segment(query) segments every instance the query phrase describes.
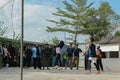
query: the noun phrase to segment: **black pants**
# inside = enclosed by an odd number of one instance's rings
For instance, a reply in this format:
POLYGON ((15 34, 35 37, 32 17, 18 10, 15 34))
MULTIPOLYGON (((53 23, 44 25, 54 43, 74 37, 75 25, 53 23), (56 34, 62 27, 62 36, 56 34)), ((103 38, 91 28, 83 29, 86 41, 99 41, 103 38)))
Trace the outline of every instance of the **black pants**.
POLYGON ((35 70, 38 66, 39 69, 41 69, 41 67, 40 58, 33 58, 33 65, 35 70))
POLYGON ((103 70, 102 60, 99 58, 98 57, 96 67, 99 72, 101 67, 102 72, 103 70))
POLYGON ((61 57, 61 55, 59 53, 56 58, 56 65, 62 66, 61 57))
POLYGON ((87 70, 88 66, 88 57, 85 57, 84 60, 85 70, 87 70))
POLYGON ((41 58, 39 56, 37 59, 37 65, 40 70, 41 68, 41 58))

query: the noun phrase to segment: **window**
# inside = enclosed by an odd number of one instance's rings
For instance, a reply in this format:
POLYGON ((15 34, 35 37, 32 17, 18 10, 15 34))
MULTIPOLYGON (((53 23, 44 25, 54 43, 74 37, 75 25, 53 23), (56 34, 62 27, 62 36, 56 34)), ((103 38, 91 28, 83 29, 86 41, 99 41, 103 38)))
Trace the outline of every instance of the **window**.
POLYGON ((110 58, 119 58, 119 52, 115 51, 117 52, 110 52, 110 58))
POLYGON ((119 52, 117 51, 112 51, 110 52, 102 52, 103 57, 101 58, 119 58, 119 52))

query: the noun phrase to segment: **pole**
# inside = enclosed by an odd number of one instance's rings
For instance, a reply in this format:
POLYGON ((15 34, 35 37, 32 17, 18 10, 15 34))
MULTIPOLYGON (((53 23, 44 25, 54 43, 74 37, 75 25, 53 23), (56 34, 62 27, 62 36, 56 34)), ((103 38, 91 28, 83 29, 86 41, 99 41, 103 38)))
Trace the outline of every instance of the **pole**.
POLYGON ((21 48, 20 61, 20 80, 23 80, 23 35, 24 29, 23 31, 24 23, 24 0, 21 0, 21 39, 20 44, 21 42, 21 48))

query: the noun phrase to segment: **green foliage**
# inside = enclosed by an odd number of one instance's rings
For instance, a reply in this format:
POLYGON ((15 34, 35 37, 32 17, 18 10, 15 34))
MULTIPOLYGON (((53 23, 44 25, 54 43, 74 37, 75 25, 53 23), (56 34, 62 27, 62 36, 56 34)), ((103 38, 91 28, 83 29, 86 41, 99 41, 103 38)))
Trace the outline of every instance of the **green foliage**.
POLYGON ((59 21, 53 20, 48 20, 48 21, 56 24, 56 26, 54 27, 50 27, 48 26, 46 31, 51 32, 56 32, 58 31, 71 33, 75 35, 74 43, 76 43, 77 35, 80 34, 81 34, 83 26, 83 24, 82 24, 84 20, 87 16, 85 14, 87 9, 89 9, 94 2, 93 2, 88 5, 85 4, 87 4, 87 0, 71 0, 71 3, 69 3, 65 0, 66 1, 63 1, 64 6, 65 4, 65 10, 63 10, 59 8, 57 8, 57 12, 53 13, 53 15, 58 16, 60 17, 59 21))
POLYGON ((0 21, 0 44, 1 44, 5 43, 3 42, 7 40, 3 37, 6 37, 4 35, 7 29, 8 28, 4 26, 4 22, 2 21, 0 21))
POLYGON ((59 39, 56 37, 55 36, 52 40, 53 45, 57 45, 59 43, 59 39))
POLYGON ((115 17, 115 14, 109 5, 108 2, 101 2, 101 4, 99 8, 97 9, 92 8, 88 10, 86 14, 88 17, 88 19, 87 17, 84 23, 83 35, 84 34, 88 34, 93 37, 94 37, 96 41, 100 40, 102 37, 106 37, 109 33, 110 35, 111 30, 116 27, 112 25, 114 23, 111 23, 111 19, 112 21, 115 17))
POLYGON ((17 50, 20 48, 20 35, 17 35, 12 41, 12 43, 17 50))
POLYGON ((118 31, 116 31, 114 35, 116 36, 120 36, 120 30, 118 31))
POLYGON ((116 28, 115 24, 117 23, 114 23, 120 20, 120 18, 111 8, 111 7, 108 2, 101 2, 99 8, 97 9, 90 7, 95 3, 93 2, 88 5, 87 4, 87 0, 71 0, 71 3, 69 3, 65 0, 66 1, 63 1, 64 6, 65 4, 65 10, 63 10, 59 8, 57 8, 57 12, 55 13, 53 13, 53 15, 58 16, 60 17, 59 21, 53 20, 48 20, 48 21, 56 24, 55 28, 53 25, 52 27, 48 26, 46 31, 51 32, 55 32, 59 31, 62 32, 66 32, 71 33, 75 35, 74 39, 74 43, 76 43, 77 35, 79 34, 88 35, 95 38, 96 41, 100 40, 103 37, 105 37, 109 35, 112 31, 113 30, 116 28))
POLYGON ((0 21, 0 37, 3 37, 4 34, 7 29, 7 27, 4 27, 4 22, 2 21, 0 21))

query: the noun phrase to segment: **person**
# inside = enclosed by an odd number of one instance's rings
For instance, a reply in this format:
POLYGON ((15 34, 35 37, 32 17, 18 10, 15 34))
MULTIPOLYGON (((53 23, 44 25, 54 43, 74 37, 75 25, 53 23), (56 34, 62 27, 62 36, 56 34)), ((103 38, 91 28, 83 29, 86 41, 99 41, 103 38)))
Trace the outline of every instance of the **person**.
POLYGON ((71 70, 72 68, 72 64, 73 52, 74 50, 72 46, 72 43, 70 43, 68 48, 67 49, 67 60, 65 66, 65 68, 66 70, 68 65, 71 70))
POLYGON ((96 53, 97 57, 97 61, 96 65, 97 69, 97 74, 101 73, 100 72, 100 67, 103 72, 103 67, 101 57, 102 59, 102 49, 101 51, 100 46, 98 46, 97 49, 96 53))
MULTIPOLYGON (((88 59, 88 63, 87 68, 88 72, 86 73, 90 74, 91 72, 91 64, 92 60, 95 65, 96 62, 96 45, 94 43, 94 38, 90 37, 92 38, 89 38, 88 46, 87 47, 83 54, 85 55, 88 54, 89 58, 88 59)), ((95 66, 95 67, 96 67, 97 66, 95 66)))
POLYGON ((4 66, 9 67, 9 61, 10 55, 6 47, 6 45, 3 46, 4 54, 4 66))
POLYGON ((56 47, 56 66, 62 67, 60 66, 62 66, 61 58, 61 53, 62 55, 61 51, 62 47, 63 49, 64 43, 65 42, 61 41, 60 42, 56 47))
POLYGON ((2 68, 2 64, 3 58, 3 47, 4 46, 0 45, 0 70, 2 68))
MULTIPOLYGON (((73 54, 73 64, 74 64, 76 60, 76 70, 78 70, 79 62, 79 53, 83 52, 82 51, 79 47, 78 49, 78 44, 76 44, 75 47, 73 54)), ((72 68, 71 67, 71 69, 72 69, 72 68)))
POLYGON ((46 66, 49 71, 49 58, 51 54, 50 53, 49 45, 47 44, 45 44, 45 48, 43 50, 43 62, 44 60, 43 65, 43 70, 46 66))
POLYGON ((35 70, 37 66, 37 49, 35 44, 32 49, 32 55, 34 68, 35 70))
POLYGON ((37 65, 40 70, 41 68, 41 58, 40 53, 40 49, 38 45, 36 45, 37 53, 37 65))
POLYGON ((29 45, 27 45, 27 48, 25 52, 26 55, 25 64, 27 64, 27 67, 30 67, 31 63, 32 52, 29 45))
POLYGON ((14 66, 14 62, 15 58, 14 60, 15 56, 15 49, 13 44, 10 44, 9 48, 8 49, 9 52, 11 57, 10 58, 10 67, 13 67, 14 66))
POLYGON ((54 45, 52 55, 52 67, 54 67, 56 63, 56 47, 54 45))

